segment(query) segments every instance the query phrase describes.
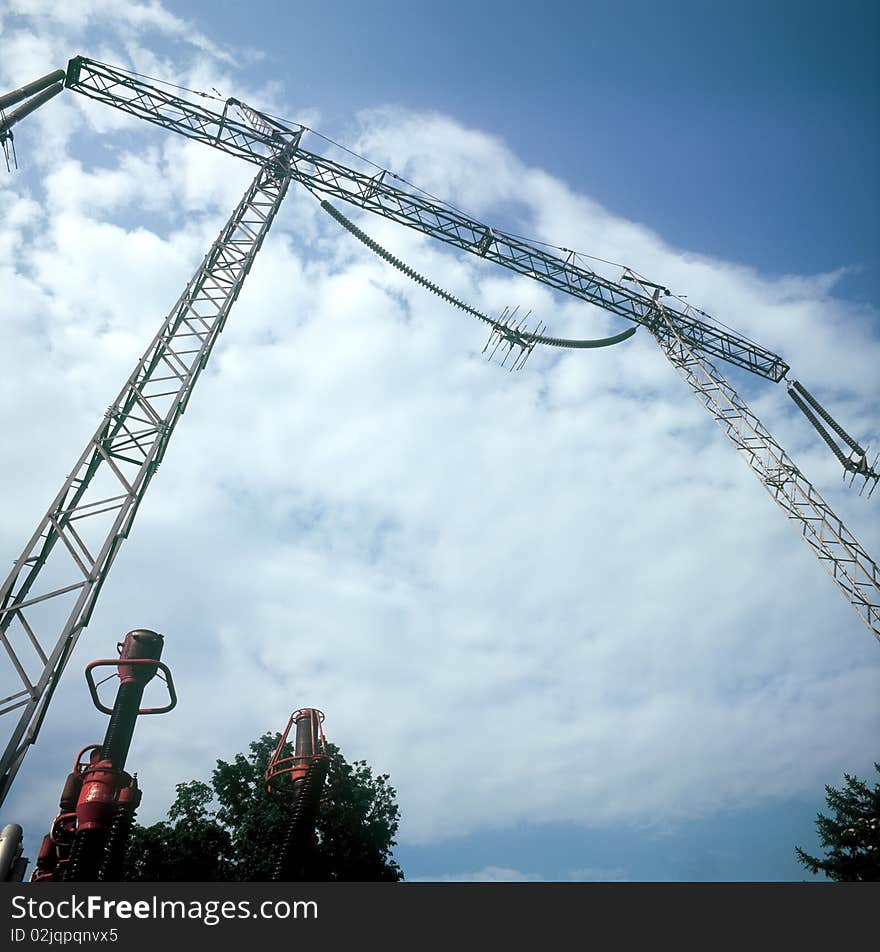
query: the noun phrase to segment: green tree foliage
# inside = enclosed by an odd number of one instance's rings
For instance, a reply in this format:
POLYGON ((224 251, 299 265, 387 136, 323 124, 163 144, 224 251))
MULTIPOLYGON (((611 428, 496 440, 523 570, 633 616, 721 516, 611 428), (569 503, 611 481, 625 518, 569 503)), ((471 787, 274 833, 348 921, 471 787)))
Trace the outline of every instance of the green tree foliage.
POLYGON ((135 880, 194 881, 227 880, 234 877, 234 854, 231 835, 216 820, 214 814, 207 809, 215 794, 207 784, 197 781, 177 784, 177 796, 169 812, 168 822, 163 821, 146 828, 138 826, 133 830, 127 861, 126 878, 135 880))
MULTIPOLYGON (((824 859, 815 858, 796 846, 799 862, 814 874, 822 872, 832 881, 880 881, 880 782, 871 789, 866 782, 844 773, 845 784, 840 790, 826 785, 826 801, 833 815, 818 814, 816 825, 821 844, 826 854, 824 859)), ((880 763, 874 763, 875 768, 880 774, 880 763)))
MULTIPOLYGON (((131 835, 125 879, 144 881, 246 881, 270 879, 276 846, 289 817, 290 802, 281 794, 266 794, 263 781, 264 771, 281 735, 266 734, 249 744, 249 754, 238 753, 230 763, 218 759, 210 785, 199 781, 177 784, 177 796, 168 813, 168 819, 148 827, 136 826, 131 835)), ((328 794, 320 808, 316 823, 318 843, 314 879, 330 881, 400 881, 404 875, 391 855, 400 817, 388 774, 375 775, 364 760, 348 764, 336 746, 327 743, 330 760, 328 794)))

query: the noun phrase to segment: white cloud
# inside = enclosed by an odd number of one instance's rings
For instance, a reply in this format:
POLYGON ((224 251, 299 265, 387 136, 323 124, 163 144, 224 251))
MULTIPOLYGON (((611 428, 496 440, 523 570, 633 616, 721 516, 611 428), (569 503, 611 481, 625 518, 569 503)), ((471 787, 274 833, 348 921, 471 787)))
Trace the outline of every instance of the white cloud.
MULTIPOLYGON (((421 843, 524 823, 653 823, 820 789, 825 779, 869 762, 880 720, 876 643, 643 330, 621 347, 590 353, 535 352, 522 373, 508 374, 480 359, 485 329, 387 268, 294 189, 270 235, 138 516, 14 791, 9 813, 44 828, 74 751, 103 730, 100 715, 84 714, 83 664, 108 652, 126 629, 144 624, 164 632, 180 695, 177 712, 141 723, 130 760, 145 785, 144 819, 164 814, 176 781, 201 776, 303 704, 324 709, 328 736, 348 755, 390 773, 403 811, 402 840, 421 843)), ((93 103, 87 129, 78 98, 67 92, 51 107, 66 118, 52 163, 2 180, 0 295, 7 302, 0 404, 8 464, 0 468, 0 497, 15 501, 0 524, 0 551, 16 556, 122 382, 237 200, 253 170, 151 127, 122 126, 93 103), (101 133, 101 160, 79 146, 90 129, 101 133)), ((637 222, 623 221, 542 171, 523 167, 512 149, 447 117, 388 111, 363 115, 360 148, 457 204, 548 240, 631 263, 787 357, 799 375, 859 436, 877 443, 877 315, 834 298, 835 275, 774 277, 671 247, 637 222)), ((443 286, 489 313, 522 302, 563 336, 598 336, 622 328, 610 317, 377 219, 362 223, 380 242, 443 286)), ((870 553, 878 552, 877 511, 840 487, 837 468, 777 386, 745 380, 746 395, 870 553)), ((68 45, 72 21, 12 30, 16 73, 27 78, 68 45)), ((149 51, 143 24, 179 34, 160 6, 131 4, 119 15, 127 30, 101 41, 158 66, 168 55, 149 51)), ((226 58, 198 43, 180 71, 235 93, 226 58)), ((457 878, 532 878, 529 874, 489 867, 457 878)), ((90 25, 100 6, 85 3, 76 24, 90 25)))
POLYGON ((69 0, 65 3, 55 3, 49 0, 10 0, 8 7, 10 13, 26 17, 43 29, 62 27, 66 35, 78 38, 96 27, 114 30, 120 37, 130 41, 136 36, 153 32, 169 37, 181 40, 220 61, 232 61, 230 54, 207 38, 190 23, 172 13, 156 0, 146 3, 140 3, 130 0, 69 0))

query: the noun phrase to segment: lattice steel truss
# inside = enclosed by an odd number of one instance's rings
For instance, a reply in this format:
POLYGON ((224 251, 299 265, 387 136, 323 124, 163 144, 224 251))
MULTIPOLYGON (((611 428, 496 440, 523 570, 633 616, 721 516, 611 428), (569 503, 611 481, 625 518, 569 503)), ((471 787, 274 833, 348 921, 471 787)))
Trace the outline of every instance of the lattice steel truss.
POLYGON ((302 128, 291 128, 231 98, 220 113, 156 87, 127 72, 78 56, 67 67, 66 86, 84 95, 258 165, 260 171, 107 414, 0 589, 0 639, 9 659, 13 688, 0 702, 0 715, 21 712, 0 764, 1 803, 28 747, 35 740, 53 692, 80 633, 87 624, 99 592, 164 451, 291 181, 373 212, 649 328, 672 363, 813 550, 875 636, 880 640, 880 579, 876 565, 710 361, 716 357, 772 381, 782 380, 790 368, 780 356, 733 332, 700 320, 693 308, 664 307, 659 300, 660 289, 630 275, 626 286, 582 267, 574 251, 561 258, 544 247, 494 229, 445 204, 391 185, 383 171, 372 177, 301 148, 302 128))
POLYGON ((22 711, 3 756, 0 795, 3 799, 29 745, 34 742, 54 689, 81 632, 87 625, 100 590, 124 539, 128 536, 140 502, 164 454, 175 425, 184 410, 292 179, 287 165, 268 160, 257 175, 107 413, 0 589, 0 639, 11 662, 10 674, 17 675, 17 685, 0 702, 0 714, 22 711))
POLYGON ((659 291, 654 291, 656 325, 651 328, 663 352, 767 490, 817 556, 823 566, 876 638, 880 641, 880 569, 827 504, 815 488, 710 360, 695 353, 660 300, 659 291))
MULTIPOLYGON (((564 259, 539 246, 497 230, 437 201, 401 189, 387 182, 384 172, 372 177, 299 147, 302 128, 294 130, 262 115, 262 124, 247 125, 235 119, 231 107, 250 108, 230 99, 220 114, 150 85, 121 70, 77 56, 68 67, 67 86, 84 95, 257 164, 281 139, 293 145, 289 160, 293 178, 312 189, 373 212, 600 307, 637 324, 650 326, 654 309, 650 296, 612 281, 576 264, 573 252, 564 259)), ((689 345, 778 383, 790 368, 778 355, 733 332, 706 323, 687 311, 673 311, 680 332, 689 345)))

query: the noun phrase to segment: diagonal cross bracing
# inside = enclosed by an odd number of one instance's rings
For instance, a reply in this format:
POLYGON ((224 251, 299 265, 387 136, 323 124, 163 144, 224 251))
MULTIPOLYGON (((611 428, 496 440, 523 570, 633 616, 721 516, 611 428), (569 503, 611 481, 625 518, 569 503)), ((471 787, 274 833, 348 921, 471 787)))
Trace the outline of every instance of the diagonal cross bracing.
POLYGON ((165 452, 176 423, 183 412, 291 181, 290 173, 269 162, 258 173, 111 406, 0 589, 0 695, 0 715, 18 713, 18 721, 0 763, 0 802, 4 797, 28 747, 35 740, 54 687, 81 632, 88 623, 97 595, 130 528, 143 495, 165 452))
POLYGON ((686 342, 675 321, 658 300, 656 337, 663 352, 767 490, 814 553, 874 636, 880 641, 880 569, 783 449, 713 364, 705 357, 696 353, 686 342))
MULTIPOLYGON (((288 147, 287 161, 295 180, 326 196, 336 198, 377 214, 604 309, 634 323, 647 326, 653 322, 652 298, 632 287, 623 286, 529 241, 507 234, 428 197, 403 190, 386 181, 384 175, 371 176, 299 147, 302 128, 288 129, 277 122, 271 126, 259 113, 233 100, 256 123, 253 127, 233 119, 228 104, 221 114, 146 83, 119 69, 78 56, 69 63, 66 86, 88 97, 251 162, 261 164, 282 146, 288 147)), ((782 357, 736 333, 701 320, 691 311, 670 309, 686 342, 704 352, 778 383, 790 369, 782 357)))

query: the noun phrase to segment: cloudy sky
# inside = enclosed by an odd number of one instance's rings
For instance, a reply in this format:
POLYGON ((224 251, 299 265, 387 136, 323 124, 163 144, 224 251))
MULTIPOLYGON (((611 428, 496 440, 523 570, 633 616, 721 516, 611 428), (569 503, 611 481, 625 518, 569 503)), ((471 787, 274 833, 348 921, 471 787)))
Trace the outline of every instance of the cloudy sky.
MULTIPOLYGON (((25 826, 33 857, 77 749, 100 738, 105 722, 88 702, 81 669, 135 626, 163 631, 181 702, 171 715, 141 722, 129 760, 145 791, 141 820, 163 817, 178 781, 201 777, 303 705, 324 710, 327 734, 347 755, 390 774, 402 812, 397 856, 409 880, 769 880, 810 878, 795 862, 794 845, 817 849, 812 820, 845 770, 868 778, 878 758, 880 646, 644 330, 618 348, 589 352, 536 351, 514 375, 483 359, 484 328, 381 263, 293 186, 154 480, 2 815, 25 826)), ((0 0, 0 89, 12 89, 82 54, 199 90, 237 97, 306 125, 505 230, 632 266, 781 355, 860 442, 879 447, 878 101, 877 10, 869 3, 741 5, 736 17, 680 2, 660 21, 647 4, 481 4, 463 20, 464 4, 380 3, 298 11, 279 3, 0 0)), ((15 129, 19 171, 0 175, 1 498, 0 551, 14 561, 112 400, 255 172, 246 164, 67 92, 15 129)), ((558 336, 598 337, 625 329, 622 321, 379 219, 350 213, 375 239, 444 288, 485 311, 529 307, 558 336)), ((778 386, 731 371, 729 377, 870 554, 880 553, 880 496, 867 501, 842 484, 838 465, 778 386)), ((310 133, 302 144, 323 152, 329 143, 310 133)))

